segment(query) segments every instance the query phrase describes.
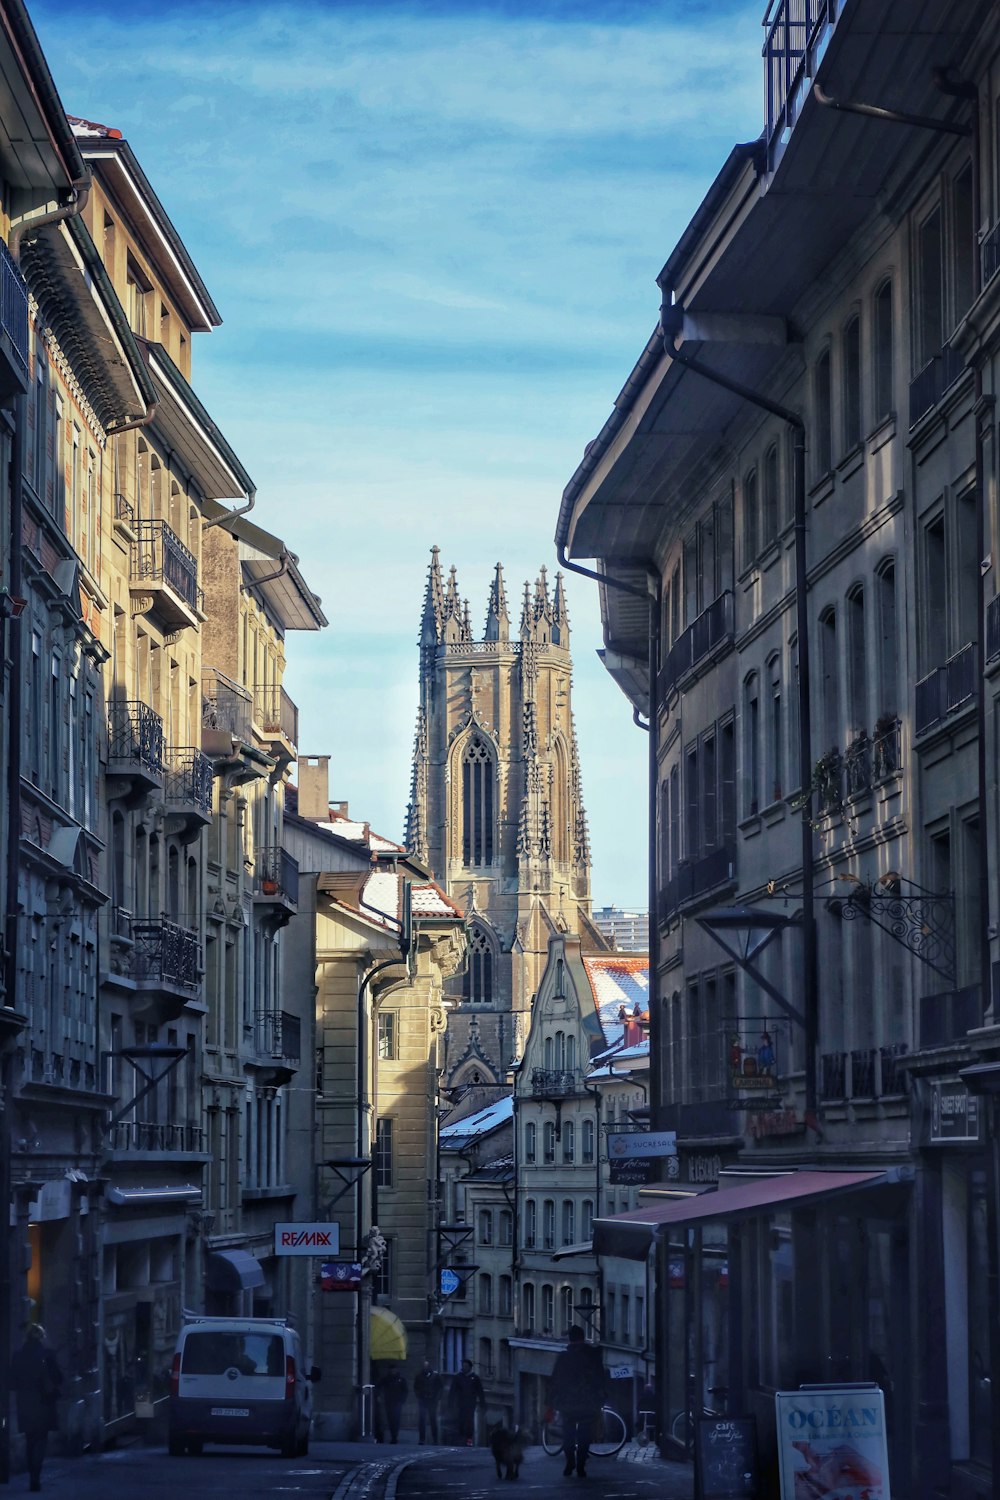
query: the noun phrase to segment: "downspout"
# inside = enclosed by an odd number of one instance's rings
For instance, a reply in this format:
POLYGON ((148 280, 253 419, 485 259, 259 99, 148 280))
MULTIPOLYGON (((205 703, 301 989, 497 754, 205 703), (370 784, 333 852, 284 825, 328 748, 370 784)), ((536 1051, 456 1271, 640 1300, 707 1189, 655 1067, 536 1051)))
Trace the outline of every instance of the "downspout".
POLYGON ((67 201, 54 210, 20 222, 11 228, 7 244, 12 259, 19 264, 21 243, 42 228, 57 224, 80 215, 87 203, 91 188, 91 180, 89 172, 86 177, 71 183, 67 193, 67 201))
POLYGON ((795 607, 798 665, 799 764, 801 797, 802 945, 804 988, 804 1082, 806 1123, 820 1136, 817 1103, 818 989, 814 895, 814 860, 812 818, 812 765, 810 700, 808 586, 806 543, 805 424, 802 415, 702 363, 699 359, 675 347, 675 337, 682 327, 683 309, 666 301, 661 308, 661 325, 666 355, 691 371, 785 422, 793 431, 793 509, 795 552, 795 607))
POLYGON ((228 511, 217 517, 203 521, 203 529, 208 529, 220 525, 227 524, 246 515, 254 507, 256 495, 256 488, 250 488, 247 494, 247 502, 245 506, 228 511))

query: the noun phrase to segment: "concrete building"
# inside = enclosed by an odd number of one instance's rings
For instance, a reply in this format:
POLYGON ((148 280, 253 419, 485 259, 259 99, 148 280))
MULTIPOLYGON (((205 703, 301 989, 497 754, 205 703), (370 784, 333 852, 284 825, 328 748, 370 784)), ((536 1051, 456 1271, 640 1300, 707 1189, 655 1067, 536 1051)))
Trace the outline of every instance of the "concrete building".
POLYGON ((622 950, 646 953, 648 949, 648 938, 649 924, 648 911, 631 911, 612 905, 593 909, 592 915, 594 924, 612 946, 622 950))
POLYGON ((775 1462, 774 1390, 821 1379, 878 1380, 885 1395, 892 1485, 913 1496, 993 1494, 999 1472, 995 1282, 995 1151, 997 897, 995 671, 997 239, 1000 191, 995 131, 1000 44, 995 7, 974 3, 933 9, 916 28, 909 7, 854 0, 799 9, 784 0, 769 9, 764 53, 766 117, 761 139, 735 148, 661 271, 662 314, 612 415, 564 492, 556 542, 569 557, 605 560, 606 664, 650 726, 657 835, 651 1017, 653 1128, 678 1132, 678 1192, 597 1224, 596 1249, 659 1260, 660 1437, 726 1385, 731 1409, 755 1415, 766 1464, 775 1462))

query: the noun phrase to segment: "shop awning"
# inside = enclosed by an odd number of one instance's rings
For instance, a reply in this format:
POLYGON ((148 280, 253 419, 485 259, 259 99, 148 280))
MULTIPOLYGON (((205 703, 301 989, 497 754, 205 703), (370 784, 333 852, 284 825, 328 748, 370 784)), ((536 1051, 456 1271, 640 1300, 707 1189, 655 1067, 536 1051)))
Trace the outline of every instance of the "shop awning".
POLYGON ((671 1227, 715 1220, 743 1217, 773 1209, 799 1207, 837 1195, 898 1180, 896 1174, 879 1171, 845 1171, 801 1170, 758 1179, 690 1197, 671 1201, 654 1201, 642 1209, 594 1221, 594 1252, 599 1255, 638 1260, 645 1259, 653 1242, 664 1237, 671 1227))
POLYGON ((109 1204, 117 1206, 152 1206, 175 1203, 189 1205, 201 1200, 202 1194, 201 1188, 191 1183, 182 1186, 121 1188, 114 1186, 108 1189, 106 1197, 109 1204))
POLYGON ((406 1330, 402 1320, 388 1308, 373 1306, 370 1313, 370 1360, 375 1361, 383 1360, 402 1362, 407 1357, 408 1342, 406 1330))
POLYGON ((215 1292, 236 1293, 246 1290, 263 1287, 265 1278, 260 1262, 246 1250, 236 1248, 212 1252, 208 1255, 206 1266, 206 1288, 215 1292))
POLYGON ((562 1246, 552 1252, 550 1257, 554 1262, 567 1258, 594 1254, 592 1239, 588 1240, 562 1246))

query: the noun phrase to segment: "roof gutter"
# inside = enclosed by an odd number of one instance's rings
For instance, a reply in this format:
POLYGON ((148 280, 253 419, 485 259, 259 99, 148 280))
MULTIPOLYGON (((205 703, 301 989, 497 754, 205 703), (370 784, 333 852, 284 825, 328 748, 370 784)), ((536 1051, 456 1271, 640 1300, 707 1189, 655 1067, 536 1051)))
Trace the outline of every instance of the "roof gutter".
POLYGON ((24 76, 55 148, 63 162, 71 189, 78 189, 89 181, 89 173, 61 102, 36 33, 22 0, 8 0, 0 9, 0 23, 4 24, 19 58, 24 76))

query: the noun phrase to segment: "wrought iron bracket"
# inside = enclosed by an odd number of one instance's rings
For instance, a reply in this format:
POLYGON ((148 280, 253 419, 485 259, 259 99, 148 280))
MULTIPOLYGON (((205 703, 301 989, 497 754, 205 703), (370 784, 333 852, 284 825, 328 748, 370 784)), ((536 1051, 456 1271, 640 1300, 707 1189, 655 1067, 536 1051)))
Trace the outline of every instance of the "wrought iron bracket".
POLYGON ((850 889, 847 895, 830 899, 826 905, 832 913, 846 920, 867 919, 914 956, 944 978, 951 988, 956 982, 955 905, 954 892, 936 893, 894 875, 888 885, 885 877, 877 881, 849 880, 850 889))

